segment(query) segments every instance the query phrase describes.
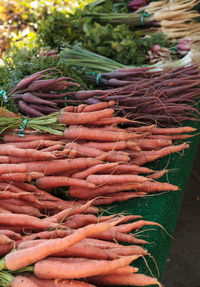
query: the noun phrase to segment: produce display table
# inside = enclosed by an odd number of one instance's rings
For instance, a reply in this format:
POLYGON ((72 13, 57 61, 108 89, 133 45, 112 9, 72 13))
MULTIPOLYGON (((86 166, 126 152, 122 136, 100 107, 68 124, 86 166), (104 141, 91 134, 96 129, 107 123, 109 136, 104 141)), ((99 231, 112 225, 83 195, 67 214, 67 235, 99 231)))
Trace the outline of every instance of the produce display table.
MULTIPOLYGON (((167 231, 170 235, 174 235, 175 228, 184 193, 186 188, 199 142, 200 136, 198 135, 187 140, 191 147, 178 154, 173 154, 157 161, 149 166, 157 170, 161 170, 165 167, 170 172, 159 181, 166 180, 172 184, 179 186, 180 190, 176 192, 172 191, 150 195, 148 197, 129 200, 120 204, 115 204, 112 209, 112 213, 117 212, 128 212, 132 214, 137 214, 142 215, 144 219, 160 223, 167 231)), ((137 235, 146 240, 150 243, 145 246, 157 262, 160 274, 159 278, 162 283, 162 276, 173 240, 169 235, 160 228, 156 226, 150 226, 143 228, 143 230, 147 229, 148 231, 137 235)), ((147 268, 142 258, 140 258, 137 265, 140 271, 147 274, 147 268)), ((149 266, 155 276, 158 274, 156 269, 155 264, 151 258, 146 261, 148 261, 149 266)), ((196 128, 199 130, 199 123, 187 123, 187 124, 196 128)))

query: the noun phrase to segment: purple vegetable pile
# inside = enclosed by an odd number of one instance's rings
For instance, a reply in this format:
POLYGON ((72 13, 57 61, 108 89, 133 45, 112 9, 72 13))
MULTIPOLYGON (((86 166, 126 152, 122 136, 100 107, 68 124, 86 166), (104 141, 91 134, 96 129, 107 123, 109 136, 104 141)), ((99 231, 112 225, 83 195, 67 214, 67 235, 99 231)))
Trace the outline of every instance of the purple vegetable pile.
POLYGON ((66 102, 65 97, 70 94, 71 96, 72 92, 69 90, 67 93, 62 91, 70 87, 79 87, 80 85, 74 82, 72 78, 59 76, 57 75, 62 73, 56 68, 50 68, 45 70, 38 72, 27 77, 20 81, 9 93, 9 97, 16 99, 21 112, 26 115, 30 117, 38 117, 55 112, 60 110, 59 104, 62 104, 66 102), (49 78, 53 76, 53 78, 49 78))

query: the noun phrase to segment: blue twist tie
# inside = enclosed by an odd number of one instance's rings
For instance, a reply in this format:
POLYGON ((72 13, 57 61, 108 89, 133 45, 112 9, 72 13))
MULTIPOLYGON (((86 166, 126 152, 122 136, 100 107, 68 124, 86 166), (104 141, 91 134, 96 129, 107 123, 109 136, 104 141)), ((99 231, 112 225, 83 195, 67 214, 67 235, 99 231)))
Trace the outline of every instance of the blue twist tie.
POLYGON ((96 84, 99 85, 100 83, 101 78, 101 74, 99 74, 101 73, 97 74, 96 79, 96 84))
POLYGON ((26 129, 28 122, 28 118, 24 118, 26 119, 23 119, 22 123, 19 127, 18 136, 23 137, 24 137, 24 132, 23 134, 24 129, 26 129))
POLYGON ((3 100, 6 104, 8 102, 8 98, 7 93, 5 90, 1 89, 0 90, 0 94, 3 99, 3 100))
POLYGON ((144 18, 151 16, 146 12, 143 12, 140 19, 141 23, 144 24, 144 18))

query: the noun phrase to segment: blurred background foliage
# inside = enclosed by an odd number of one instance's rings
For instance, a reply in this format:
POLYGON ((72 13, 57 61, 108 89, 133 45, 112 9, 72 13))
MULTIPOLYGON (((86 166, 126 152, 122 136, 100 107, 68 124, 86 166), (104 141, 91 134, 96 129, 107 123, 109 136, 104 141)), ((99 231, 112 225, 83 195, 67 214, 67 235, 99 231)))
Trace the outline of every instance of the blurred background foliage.
POLYGON ((40 22, 57 11, 66 14, 74 12, 76 8, 84 8, 84 6, 94 1, 94 0, 32 0, 0 0, 0 57, 2 57, 3 53, 8 49, 14 46, 20 48, 25 46, 30 49, 37 45, 37 29, 40 22))

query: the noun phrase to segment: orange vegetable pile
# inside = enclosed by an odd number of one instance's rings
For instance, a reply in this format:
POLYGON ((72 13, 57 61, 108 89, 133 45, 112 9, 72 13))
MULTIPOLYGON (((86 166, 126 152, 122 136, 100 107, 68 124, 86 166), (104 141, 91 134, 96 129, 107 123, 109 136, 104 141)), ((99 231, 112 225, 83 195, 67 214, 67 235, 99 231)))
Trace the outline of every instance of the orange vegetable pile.
POLYGON ((130 121, 125 118, 114 117, 112 106, 114 102, 110 102, 91 105, 69 106, 63 109, 60 115, 59 121, 67 125, 63 136, 36 133, 30 130, 24 130, 25 136, 21 137, 11 131, 4 134, 0 146, 0 246, 0 255, 5 257, 1 265, 10 270, 17 270, 33 264, 33 274, 20 274, 12 281, 12 286, 44 286, 66 286, 123 285, 147 286, 154 284, 160 285, 156 278, 137 273, 138 269, 129 265, 139 257, 149 255, 147 251, 136 244, 147 244, 145 240, 139 239, 129 233, 146 225, 156 225, 162 228, 158 223, 142 220, 141 216, 129 215, 125 216, 117 215, 97 217, 98 208, 90 205, 109 204, 118 201, 123 201, 130 198, 146 196, 148 193, 168 190, 177 191, 178 187, 166 182, 157 182, 168 170, 155 171, 142 165, 172 153, 181 151, 189 146, 186 142, 175 146, 172 142, 176 140, 189 138, 194 129, 190 127, 168 128, 158 128, 154 126, 131 127, 121 128, 116 124, 126 124, 130 121), (70 197, 79 200, 73 201, 67 201, 50 194, 54 189, 60 187, 68 187, 70 197), (125 246, 115 242, 134 244, 125 246), (127 222, 140 219, 131 223, 127 222), (17 249, 10 253, 13 248, 17 249))

